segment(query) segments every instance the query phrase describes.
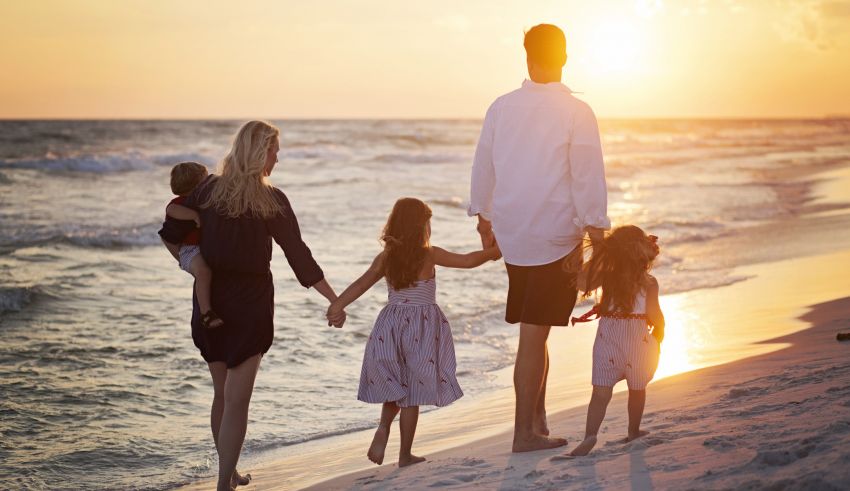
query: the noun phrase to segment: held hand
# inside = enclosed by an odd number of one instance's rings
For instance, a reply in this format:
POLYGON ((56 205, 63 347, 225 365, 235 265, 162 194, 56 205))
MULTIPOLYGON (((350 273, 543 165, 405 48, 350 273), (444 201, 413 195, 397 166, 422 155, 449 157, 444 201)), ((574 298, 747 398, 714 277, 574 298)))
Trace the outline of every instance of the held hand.
POLYGON ((326 313, 326 317, 328 321, 328 326, 333 326, 337 328, 341 328, 345 321, 346 317, 346 313, 341 309, 337 307, 333 304, 331 304, 326 313))

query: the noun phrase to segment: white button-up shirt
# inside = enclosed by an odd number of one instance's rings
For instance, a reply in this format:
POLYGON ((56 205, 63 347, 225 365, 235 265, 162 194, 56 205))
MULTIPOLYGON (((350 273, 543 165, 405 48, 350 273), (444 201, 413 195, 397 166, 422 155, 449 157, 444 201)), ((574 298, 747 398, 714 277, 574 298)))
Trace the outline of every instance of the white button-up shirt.
POLYGON ((596 118, 589 105, 573 96, 571 90, 560 82, 541 84, 526 80, 521 88, 499 97, 488 109, 474 158, 471 182, 471 194, 468 212, 470 216, 480 215, 492 222, 494 232, 506 262, 513 265, 530 266, 548 264, 565 256, 581 242, 586 226, 610 229, 610 221, 607 216, 607 193, 600 137, 596 118))

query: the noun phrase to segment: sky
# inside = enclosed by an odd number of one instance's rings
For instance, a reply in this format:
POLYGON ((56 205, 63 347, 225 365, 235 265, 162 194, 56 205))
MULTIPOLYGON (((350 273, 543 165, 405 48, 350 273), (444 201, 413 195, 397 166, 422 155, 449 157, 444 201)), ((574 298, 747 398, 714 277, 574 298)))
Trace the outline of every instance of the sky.
POLYGON ((566 31, 568 58, 563 81, 603 117, 818 117, 850 114, 850 0, 528 0, 507 2, 498 0, 430 0, 426 2, 379 0, 243 1, 195 0, 0 0, 0 118, 481 118, 494 98, 518 87, 527 75, 522 41, 524 30, 540 23, 554 23, 566 31))

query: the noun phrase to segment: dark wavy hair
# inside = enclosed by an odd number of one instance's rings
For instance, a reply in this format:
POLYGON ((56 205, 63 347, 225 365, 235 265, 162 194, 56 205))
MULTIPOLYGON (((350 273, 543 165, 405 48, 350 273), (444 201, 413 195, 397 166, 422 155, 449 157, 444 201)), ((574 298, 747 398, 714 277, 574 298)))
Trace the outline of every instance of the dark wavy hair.
POLYGON ((410 287, 418 280, 418 276, 424 264, 429 246, 429 239, 425 229, 432 215, 431 209, 421 200, 413 198, 400 198, 395 204, 385 225, 381 239, 384 245, 385 256, 383 264, 384 274, 390 284, 394 289, 398 290, 410 287))
POLYGON ((631 313, 636 296, 645 285, 645 273, 651 269, 654 260, 657 256, 657 248, 651 246, 651 240, 640 227, 632 225, 625 225, 615 229, 595 247, 588 265, 588 278, 597 278, 601 284, 602 292, 600 306, 601 312, 631 313))

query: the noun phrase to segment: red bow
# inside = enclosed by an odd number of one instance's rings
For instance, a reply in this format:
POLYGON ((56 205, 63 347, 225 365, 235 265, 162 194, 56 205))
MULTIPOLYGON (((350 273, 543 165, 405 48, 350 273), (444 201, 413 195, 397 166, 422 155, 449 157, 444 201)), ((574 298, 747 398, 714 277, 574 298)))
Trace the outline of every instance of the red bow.
POLYGON ((571 317, 571 323, 573 326, 577 323, 589 322, 595 320, 599 318, 599 304, 596 304, 586 313, 579 317, 571 317))

